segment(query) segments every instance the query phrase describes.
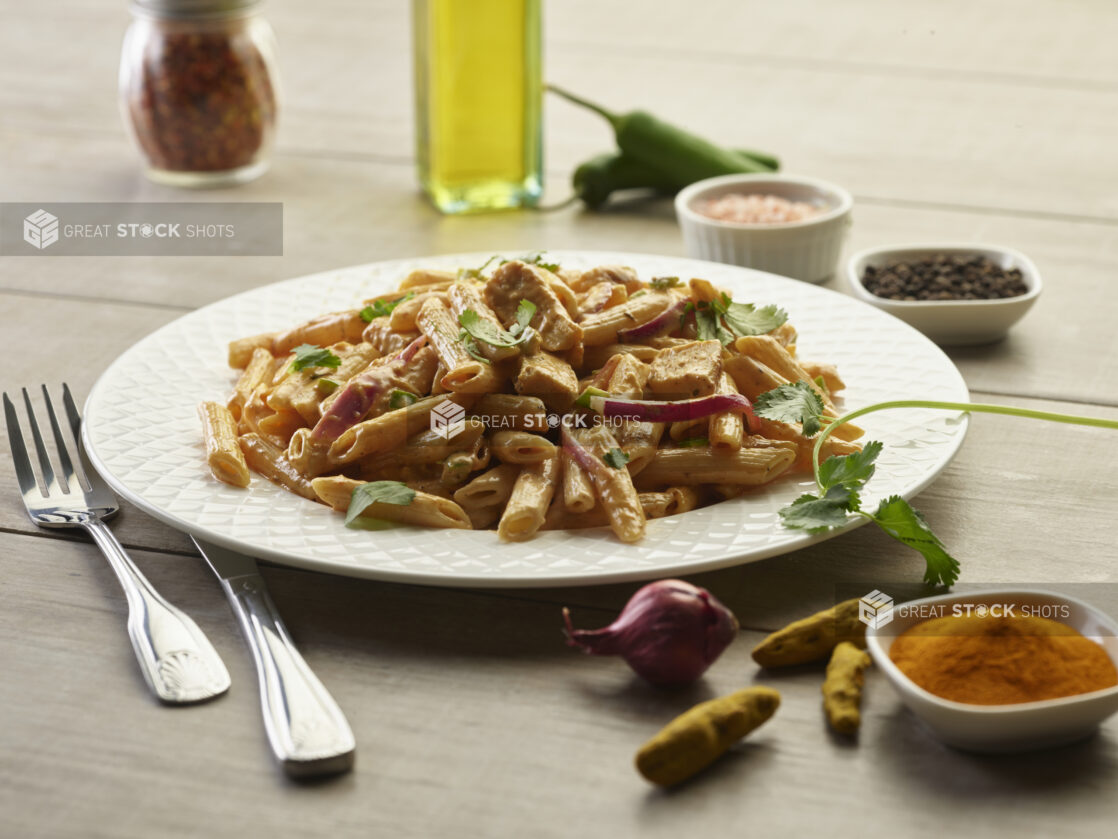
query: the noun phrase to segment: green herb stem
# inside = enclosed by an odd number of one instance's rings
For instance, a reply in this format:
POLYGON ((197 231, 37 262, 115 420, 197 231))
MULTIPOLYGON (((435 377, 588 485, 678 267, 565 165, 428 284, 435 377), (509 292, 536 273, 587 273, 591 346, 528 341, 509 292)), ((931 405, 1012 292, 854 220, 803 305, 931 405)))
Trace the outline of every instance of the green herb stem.
POLYGON ((828 423, 816 439, 813 454, 813 465, 816 482, 821 489, 819 459, 823 443, 832 432, 840 426, 857 418, 880 410, 898 408, 919 408, 967 413, 985 413, 1007 415, 1077 425, 1118 429, 1118 421, 1094 417, 1087 417, 994 404, 949 402, 930 400, 896 400, 874 404, 845 414, 828 423))

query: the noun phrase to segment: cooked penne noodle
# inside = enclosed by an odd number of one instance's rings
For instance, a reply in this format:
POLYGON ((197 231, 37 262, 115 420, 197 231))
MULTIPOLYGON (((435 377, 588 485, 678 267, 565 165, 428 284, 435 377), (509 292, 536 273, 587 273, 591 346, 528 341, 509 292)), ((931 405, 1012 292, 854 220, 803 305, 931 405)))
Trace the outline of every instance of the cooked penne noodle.
POLYGON ((584 317, 580 322, 582 329, 582 339, 585 346, 590 347, 618 342, 618 330, 634 327, 645 323, 662 313, 678 299, 675 295, 665 292, 649 291, 638 296, 631 297, 619 305, 584 317))
POLYGON ((501 462, 521 464, 537 463, 555 456, 556 445, 545 437, 528 432, 516 431, 501 431, 492 434, 491 445, 492 452, 501 462))
POLYGON ((585 471, 574 461, 568 452, 561 452, 561 463, 563 468, 562 485, 562 502, 565 509, 573 513, 583 513, 595 507, 597 501, 593 486, 585 471))
POLYGON ((492 364, 472 358, 459 336, 459 328, 450 311, 442 301, 437 299, 428 299, 423 305, 417 317, 417 323, 437 354, 439 361, 448 371, 440 380, 440 384, 450 391, 477 394, 495 392, 500 388, 502 378, 495 370, 492 364))
POLYGON ((253 349, 251 357, 234 387, 234 393, 230 398, 227 405, 234 419, 239 420, 244 406, 255 390, 271 380, 274 358, 269 350, 262 346, 258 346, 253 349))
POLYGON ((432 412, 437 406, 450 402, 463 405, 453 394, 445 394, 420 400, 412 405, 394 410, 352 426, 340 435, 331 445, 328 452, 329 459, 332 465, 340 466, 370 455, 384 452, 404 444, 408 437, 430 426, 432 412))
POLYGON ((782 448, 744 448, 729 454, 717 453, 708 448, 660 449, 653 460, 636 478, 640 488, 654 488, 673 485, 693 486, 699 484, 727 484, 758 485, 770 482, 789 468, 795 459, 794 453, 782 448))
POLYGON ((507 503, 520 470, 518 466, 511 464, 503 464, 489 470, 475 478, 454 493, 454 500, 464 507, 470 507, 502 506, 507 503))
POLYGON ((271 350, 274 355, 279 356, 291 352, 295 347, 305 344, 311 344, 324 347, 343 342, 352 343, 359 342, 366 325, 358 310, 352 310, 323 315, 278 334, 273 339, 271 350))
POLYGON ((314 500, 316 496, 308 479, 297 471, 285 457, 282 450, 255 433, 250 433, 237 438, 248 467, 272 481, 305 498, 314 500))
MULTIPOLYGON (((409 504, 398 504, 374 502, 364 507, 358 515, 404 524, 428 527, 471 529, 470 519, 453 500, 421 491, 417 491, 409 504)), ((353 492, 362 482, 341 476, 318 477, 311 482, 312 490, 316 497, 339 512, 348 512, 353 492)))
POLYGON ((487 418, 503 429, 542 432, 548 429, 548 412, 542 400, 535 396, 498 393, 482 395, 474 405, 471 411, 476 415, 487 418))
POLYGON ((251 478, 247 464, 238 444, 234 419, 231 413, 226 407, 211 401, 199 403, 198 412, 201 420, 208 464, 213 475, 220 480, 231 485, 243 488, 249 486, 251 478))
POLYGON ((228 365, 235 369, 244 369, 249 364, 256 349, 261 348, 268 350, 271 354, 275 336, 279 333, 265 333, 238 339, 230 342, 228 348, 228 365))
POLYGON ((553 451, 550 457, 540 461, 526 464, 520 471, 497 528, 500 537, 510 541, 521 541, 531 538, 543 525, 546 512, 559 482, 560 468, 557 453, 553 451))
POLYGON ((416 317, 422 306, 427 299, 434 298, 445 302, 448 296, 442 291, 425 291, 402 301, 394 307, 388 319, 390 328, 396 332, 407 332, 417 330, 416 317))
MULTIPOLYGON (((594 488, 599 504, 604 508, 612 530, 622 542, 638 542, 644 535, 646 520, 630 475, 627 469, 607 465, 604 456, 618 447, 616 440, 605 426, 599 425, 586 429, 577 429, 568 433, 571 439, 589 453, 588 464, 580 461, 579 465, 584 468, 594 488)), ((578 461, 578 455, 572 450, 571 455, 578 461)))
POLYGON ((657 355, 657 349, 649 345, 624 343, 609 343, 597 346, 586 346, 583 363, 583 368, 593 370, 599 368, 613 356, 621 353, 630 354, 642 362, 649 362, 657 355))
MULTIPOLYGON (((411 271, 396 288, 370 298, 359 308, 321 315, 285 331, 246 337, 229 343, 229 363, 240 371, 226 406, 206 402, 200 407, 209 468, 221 480, 245 487, 253 470, 293 492, 344 511, 362 482, 382 483, 357 497, 377 498, 362 515, 402 523, 495 530, 504 541, 527 540, 540 529, 609 526, 619 541, 642 539, 648 519, 669 517, 746 493, 791 471, 811 473, 815 438, 805 438, 800 424, 754 417, 735 393, 753 400, 776 387, 802 381, 819 393, 825 416, 836 417, 835 396, 845 386, 833 365, 796 358, 796 329, 778 314, 768 334, 726 338, 743 330, 729 295, 706 280, 665 277, 643 282, 632 268, 607 264, 586 270, 548 266, 538 259, 489 261, 477 269, 411 271), (294 371, 292 350, 305 342, 300 368, 294 371)), ((821 447, 821 458, 858 452, 861 429, 844 423, 821 447)))
MULTIPOLYGON (((745 429, 741 413, 726 412, 712 415, 709 419, 709 427, 708 436, 711 448, 717 452, 728 453, 740 450, 745 429)), ((723 372, 718 392, 724 394, 734 394, 738 392, 731 377, 723 372)))

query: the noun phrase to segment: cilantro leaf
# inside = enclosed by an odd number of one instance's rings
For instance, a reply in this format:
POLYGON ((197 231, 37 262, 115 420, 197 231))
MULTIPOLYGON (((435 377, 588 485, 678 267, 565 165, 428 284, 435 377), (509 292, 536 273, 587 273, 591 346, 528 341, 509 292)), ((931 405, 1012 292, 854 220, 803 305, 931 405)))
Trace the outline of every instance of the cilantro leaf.
POLYGON ((496 347, 514 347, 524 342, 528 338, 527 327, 536 311, 536 306, 530 301, 523 299, 517 307, 516 320, 512 332, 505 331, 500 325, 483 318, 474 309, 466 309, 458 316, 458 321, 464 332, 472 338, 496 347))
POLYGON ((662 291, 672 288, 680 287, 682 284, 679 277, 673 276, 661 277, 653 278, 649 284, 652 289, 662 291))
POLYGON ((399 304, 414 297, 414 292, 408 292, 407 294, 392 301, 377 300, 362 309, 360 313, 360 317, 365 323, 369 323, 376 318, 389 316, 399 304))
POLYGON ((485 356, 481 355, 479 347, 467 330, 464 328, 459 331, 458 339, 463 345, 469 355, 476 360, 487 364, 491 363, 485 356))
POLYGON ((830 487, 822 497, 810 494, 803 495, 778 512, 785 527, 805 530, 814 533, 845 524, 849 514, 859 509, 858 496, 842 484, 830 487))
POLYGON ((811 437, 820 430, 824 407, 821 397, 805 382, 800 381, 781 385, 757 397, 753 404, 754 414, 774 421, 802 423, 804 436, 811 437))
POLYGON ((531 301, 523 298, 518 305, 516 312, 516 322, 510 327, 509 334, 520 339, 528 327, 537 310, 536 305, 531 301))
POLYGON ((734 337, 719 325, 717 313, 710 307, 695 310, 696 322, 696 334, 700 341, 717 340, 724 346, 730 343, 734 337))
POLYGON ((772 304, 757 308, 753 304, 737 303, 724 300, 722 308, 723 319, 727 328, 738 337, 767 334, 787 321, 787 315, 785 311, 772 304))
POLYGON ((377 481, 362 484, 354 488, 346 515, 345 522, 346 526, 350 526, 353 521, 358 518, 367 507, 374 503, 384 503, 404 506, 410 505, 417 493, 400 481, 377 481))
POLYGON ((630 457, 627 453, 616 447, 609 450, 603 457, 603 460, 610 466, 615 469, 622 469, 630 461, 630 457))
POLYGON ((535 252, 524 257, 521 261, 528 264, 532 264, 556 274, 560 269, 559 263, 544 262, 544 252, 535 252))
POLYGON ((818 483, 825 490, 835 486, 845 486, 852 490, 859 490, 875 473, 875 462, 884 447, 881 442, 874 441, 866 444, 862 451, 840 456, 830 456, 819 465, 818 483))
POLYGON ((294 348, 293 352, 295 357, 288 368, 292 372, 297 372, 307 368, 322 367, 336 368, 340 366, 342 360, 329 350, 312 344, 303 344, 294 348))
POLYGON ((393 410, 409 406, 418 401, 418 396, 410 391, 399 389, 393 389, 389 398, 389 408, 393 410))
MULTIPOLYGON (((459 280, 466 279, 475 279, 480 280, 484 279, 483 272, 493 261, 499 259, 499 255, 494 254, 484 263, 477 268, 459 268, 457 272, 457 277, 459 280)), ((501 260, 502 265, 505 260, 501 260)))
POLYGON ((899 496, 894 495, 882 501, 872 518, 889 536, 922 553, 927 563, 924 579, 926 583, 950 586, 958 579, 959 563, 946 551, 945 547, 928 526, 923 516, 899 496))

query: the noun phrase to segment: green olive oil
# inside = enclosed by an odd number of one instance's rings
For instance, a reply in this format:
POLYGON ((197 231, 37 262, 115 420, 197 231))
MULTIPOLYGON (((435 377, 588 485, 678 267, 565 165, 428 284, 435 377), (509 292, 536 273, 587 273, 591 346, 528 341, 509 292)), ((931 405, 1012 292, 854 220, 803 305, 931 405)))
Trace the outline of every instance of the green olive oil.
POLYGON ((541 58, 540 0, 413 0, 413 21, 417 158, 420 182, 436 206, 445 213, 456 213, 535 205, 542 191, 541 58))

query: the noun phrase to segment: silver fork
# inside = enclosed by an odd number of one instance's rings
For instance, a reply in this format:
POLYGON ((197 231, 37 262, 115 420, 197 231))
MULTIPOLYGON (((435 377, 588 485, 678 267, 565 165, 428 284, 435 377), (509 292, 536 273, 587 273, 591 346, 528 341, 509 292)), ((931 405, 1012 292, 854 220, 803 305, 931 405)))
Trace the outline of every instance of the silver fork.
POLYGON ((63 384, 63 401, 77 456, 72 458, 45 384, 42 393, 57 449, 57 462, 62 478, 56 476, 26 388, 21 389, 42 481, 38 481, 30 461, 15 408, 7 393, 3 394, 4 410, 17 478, 29 516, 36 525, 46 528, 83 528, 104 553, 126 593, 129 608, 128 633, 146 681, 161 701, 171 704, 195 703, 220 695, 230 688, 230 678, 222 660, 194 621, 163 598, 137 568, 103 520, 120 510, 113 492, 88 462, 80 436, 81 419, 67 385, 63 384), (77 459, 82 475, 75 469, 77 459))

